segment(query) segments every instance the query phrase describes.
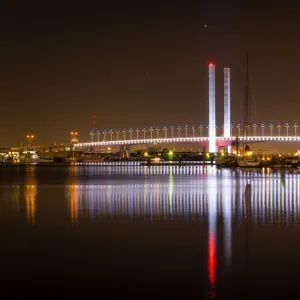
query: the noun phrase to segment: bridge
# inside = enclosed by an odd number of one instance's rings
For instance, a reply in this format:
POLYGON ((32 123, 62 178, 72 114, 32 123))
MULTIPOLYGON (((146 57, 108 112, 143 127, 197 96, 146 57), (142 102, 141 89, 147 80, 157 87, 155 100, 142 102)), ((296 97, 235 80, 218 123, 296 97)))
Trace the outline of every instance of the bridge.
POLYGON ((208 66, 209 80, 209 123, 207 126, 201 125, 199 127, 194 125, 189 127, 187 125, 183 127, 179 126, 150 127, 150 128, 137 129, 107 130, 102 131, 94 129, 90 132, 91 141, 83 143, 77 143, 73 146, 79 148, 102 146, 125 146, 151 144, 185 143, 204 144, 209 146, 209 153, 217 152, 217 147, 230 147, 232 143, 238 135, 240 143, 247 141, 247 143, 266 142, 299 142, 300 138, 297 134, 298 125, 294 121, 291 126, 287 122, 282 126, 278 123, 274 125, 271 123, 252 124, 248 123, 243 126, 243 133, 241 136, 241 123, 234 126, 230 123, 230 106, 231 102, 230 95, 230 68, 224 68, 224 123, 221 127, 216 125, 215 77, 215 64, 210 62, 208 66), (163 137, 159 135, 162 127, 163 137), (285 129, 286 133, 282 134, 281 129, 285 129), (218 134, 222 127, 223 132, 218 134), (207 136, 203 136, 207 133, 207 136))
MULTIPOLYGON (((80 143, 73 145, 76 147, 84 147, 107 146, 116 146, 131 145, 154 144, 177 143, 185 143, 204 144, 210 141, 210 137, 178 137, 176 138, 160 138, 130 139, 120 140, 100 141, 92 142, 80 143)), ((247 138, 243 137, 239 137, 239 142, 242 143, 246 140, 248 143, 263 142, 300 142, 300 136, 248 136, 247 138)), ((215 138, 217 146, 230 146, 234 140, 235 142, 237 137, 224 137, 220 136, 215 138)))

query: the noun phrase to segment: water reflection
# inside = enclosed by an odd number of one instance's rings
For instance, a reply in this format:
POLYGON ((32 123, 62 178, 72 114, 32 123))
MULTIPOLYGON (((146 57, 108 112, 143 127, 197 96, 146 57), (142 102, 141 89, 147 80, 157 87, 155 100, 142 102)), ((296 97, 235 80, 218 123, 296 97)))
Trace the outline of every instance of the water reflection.
MULTIPOLYGON (((205 221, 210 215, 210 220, 216 215, 224 220, 226 238, 226 243, 231 239, 230 235, 232 222, 244 222, 251 218, 251 222, 264 224, 272 222, 284 223, 288 224, 297 220, 297 216, 299 212, 300 186, 299 176, 285 175, 285 184, 283 184, 281 175, 276 175, 261 179, 257 178, 227 176, 223 177, 209 177, 198 180, 190 178, 182 183, 169 174, 169 182, 148 184, 92 185, 66 185, 70 203, 71 219, 77 220, 82 214, 92 217, 105 217, 126 216, 132 218, 143 217, 153 219, 165 219, 184 218, 188 221, 192 219, 199 219, 205 221)), ((230 259, 230 252, 227 257, 230 259)))
POLYGON ((216 295, 216 255, 216 247, 217 247, 216 243, 217 223, 216 225, 218 207, 220 207, 218 200, 219 196, 219 192, 217 188, 218 187, 217 183, 217 178, 213 177, 212 179, 207 181, 206 192, 206 196, 208 200, 208 204, 209 208, 208 213, 209 222, 208 231, 208 276, 210 284, 210 297, 215 299, 216 295))
POLYGON ((36 174, 35 175, 36 170, 35 166, 31 166, 26 168, 26 175, 24 181, 25 190, 24 191, 24 195, 26 210, 26 214, 27 222, 30 224, 35 224, 36 204, 37 189, 37 185, 36 174))
POLYGON ((142 219, 146 221, 155 222, 159 220, 168 220, 181 219, 187 222, 199 222, 208 225, 207 252, 207 261, 210 298, 216 298, 217 275, 216 270, 220 260, 217 256, 217 241, 224 243, 219 248, 225 250, 221 254, 228 272, 230 272, 232 256, 232 227, 234 223, 244 225, 245 253, 246 267, 250 268, 250 255, 252 231, 255 224, 282 223, 288 226, 298 222, 300 194, 300 182, 298 173, 261 171, 251 170, 244 170, 240 171, 226 170, 220 170, 205 168, 194 177, 190 176, 185 177, 177 176, 176 172, 169 172, 168 176, 162 177, 161 183, 147 183, 154 181, 149 180, 131 185, 127 179, 123 184, 84 185, 66 185, 69 197, 71 222, 76 224, 82 216, 88 217, 92 220, 99 218, 106 220, 111 220, 115 218, 142 219), (217 231, 221 229, 218 224, 223 224, 222 232, 223 238, 217 238, 217 231))

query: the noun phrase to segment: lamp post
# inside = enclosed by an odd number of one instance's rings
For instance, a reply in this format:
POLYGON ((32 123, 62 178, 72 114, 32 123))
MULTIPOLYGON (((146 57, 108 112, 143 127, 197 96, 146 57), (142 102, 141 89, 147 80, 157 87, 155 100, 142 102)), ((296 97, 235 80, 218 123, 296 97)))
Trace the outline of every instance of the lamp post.
POLYGON ((119 139, 119 133, 120 133, 119 129, 116 130, 117 142, 119 139))
POLYGON ((287 122, 285 126, 287 130, 287 135, 288 137, 289 124, 287 122))
POLYGON ((104 140, 103 139, 104 143, 106 141, 106 137, 107 131, 105 129, 103 132, 104 140))
POLYGON ((261 123, 262 136, 264 136, 264 133, 265 123, 261 123))
POLYGON ((110 134, 111 142, 113 139, 113 132, 112 128, 109 132, 110 134))
POLYGON ((249 130, 250 126, 248 125, 245 126, 246 130, 246 136, 249 136, 249 132, 250 134, 249 130))
POLYGON ((174 126, 169 127, 171 128, 171 137, 174 138, 174 126))
POLYGON ((185 135, 187 139, 188 133, 188 126, 186 124, 184 130, 185 128, 185 135))
POLYGON ((278 135, 279 137, 280 135, 281 126, 280 123, 277 123, 278 135))
POLYGON ((218 126, 216 124, 215 129, 215 134, 217 137, 218 131, 218 126))
POLYGON ((98 129, 96 132, 97 137, 97 141, 100 142, 100 132, 98 129))
POLYGON ((165 125, 163 129, 164 133, 164 137, 167 138, 167 127, 165 125))
POLYGON ((131 141, 132 139, 132 133, 133 131, 131 127, 129 130, 130 138, 131 141))
POLYGON ((237 135, 240 136, 240 124, 238 124, 237 127, 237 135))
POLYGON ((231 124, 230 127, 230 135, 232 138, 233 133, 232 135, 233 131, 233 124, 231 124))
MULTIPOLYGON (((70 139, 71 144, 72 144, 72 140, 73 138, 78 136, 78 133, 76 132, 71 132, 70 135, 71 138, 70 139)), ((28 134, 28 136, 29 136, 29 135, 28 134)))
POLYGON ((138 141, 139 138, 139 134, 140 130, 137 128, 136 131, 136 135, 138 141))
POLYGON ((193 139, 195 136, 195 127, 196 126, 192 125, 192 133, 193 139))
POLYGON ((273 125, 271 122, 269 125, 270 132, 270 136, 273 136, 273 125))
POLYGON ((31 147, 32 145, 32 140, 36 137, 32 134, 28 134, 26 137, 29 141, 29 145, 27 146, 31 147))
POLYGON ((254 132, 254 136, 258 135, 257 134, 257 125, 255 122, 253 125, 254 132))
POLYGON ((150 133, 150 139, 154 138, 153 137, 153 130, 152 125, 149 129, 150 133))
POLYGON ((94 142, 94 131, 92 130, 91 132, 90 130, 91 142, 94 142))
POLYGON ((225 133, 224 130, 224 123, 222 126, 222 135, 224 138, 225 133))
POLYGON ((126 129, 125 128, 122 130, 123 134, 123 138, 125 141, 126 137, 126 129))
POLYGON ((297 128, 298 126, 296 122, 294 124, 295 136, 297 136, 297 128))
POLYGON ((146 128, 143 128, 142 130, 143 132, 143 136, 145 140, 146 137, 146 130, 147 132, 146 128))
POLYGON ((156 129, 157 136, 157 140, 159 138, 159 134, 160 128, 158 126, 156 129))
POLYGON ((181 127, 180 126, 177 127, 178 132, 178 136, 180 139, 180 135, 181 127))
POLYGON ((204 136, 203 135, 203 126, 201 123, 199 126, 200 133, 200 137, 204 136))

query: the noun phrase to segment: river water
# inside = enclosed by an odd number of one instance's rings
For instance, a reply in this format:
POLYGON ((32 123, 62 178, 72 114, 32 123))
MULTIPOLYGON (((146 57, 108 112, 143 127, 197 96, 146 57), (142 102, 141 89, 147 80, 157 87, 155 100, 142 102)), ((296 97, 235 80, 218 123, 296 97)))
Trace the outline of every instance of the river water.
POLYGON ((51 296, 69 299, 95 296, 104 299, 119 297, 131 299, 175 298, 190 299, 243 299, 249 297, 260 299, 287 299, 297 295, 300 264, 300 171, 295 170, 283 171, 266 169, 254 170, 219 170, 213 166, 165 167, 124 167, 41 166, 1 166, 0 171, 0 256, 1 276, 0 281, 1 295, 16 296, 51 296))

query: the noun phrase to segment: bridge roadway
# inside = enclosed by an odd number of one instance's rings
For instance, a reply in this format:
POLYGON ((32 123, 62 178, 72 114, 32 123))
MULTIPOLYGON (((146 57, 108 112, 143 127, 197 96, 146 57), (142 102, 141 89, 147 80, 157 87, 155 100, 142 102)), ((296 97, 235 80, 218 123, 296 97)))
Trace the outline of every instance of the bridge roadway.
MULTIPOLYGON (((80 143, 74 144, 74 147, 80 148, 84 147, 101 146, 109 146, 120 145, 118 146, 127 145, 157 144, 172 143, 208 143, 210 139, 207 137, 177 137, 175 138, 156 138, 148 139, 150 138, 142 139, 116 140, 106 141, 101 141, 80 143)), ((247 143, 266 142, 300 142, 300 136, 247 136, 247 143)), ((216 139, 217 146, 227 146, 231 145, 231 142, 236 140, 236 137, 222 137, 218 136, 216 139)), ((244 141, 246 137, 239 137, 239 141, 240 143, 244 141)))

